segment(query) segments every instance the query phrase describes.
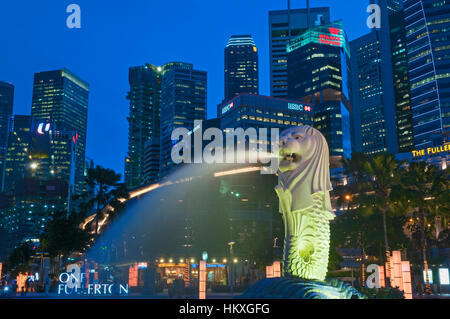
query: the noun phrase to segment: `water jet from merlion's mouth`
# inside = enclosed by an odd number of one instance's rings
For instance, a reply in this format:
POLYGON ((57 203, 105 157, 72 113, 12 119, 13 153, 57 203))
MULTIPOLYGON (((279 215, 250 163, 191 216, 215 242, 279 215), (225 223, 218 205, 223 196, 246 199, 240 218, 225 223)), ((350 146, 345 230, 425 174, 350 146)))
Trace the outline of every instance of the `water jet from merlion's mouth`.
MULTIPOLYGON (((261 164, 256 163, 236 164, 184 164, 160 182, 131 192, 132 197, 127 201, 125 210, 115 219, 97 239, 95 244, 89 250, 86 257, 102 264, 117 264, 150 260, 163 256, 183 256, 187 258, 194 256, 200 256, 202 251, 214 252, 219 256, 228 256, 229 252, 228 243, 230 239, 227 209, 222 200, 228 190, 222 179, 228 176, 236 175, 245 176, 247 172, 256 175, 261 175, 261 164), (189 231, 185 231, 186 226, 195 230, 195 242, 189 242, 189 231)), ((275 197, 273 190, 276 180, 275 175, 267 176, 272 182, 266 189, 275 197)))

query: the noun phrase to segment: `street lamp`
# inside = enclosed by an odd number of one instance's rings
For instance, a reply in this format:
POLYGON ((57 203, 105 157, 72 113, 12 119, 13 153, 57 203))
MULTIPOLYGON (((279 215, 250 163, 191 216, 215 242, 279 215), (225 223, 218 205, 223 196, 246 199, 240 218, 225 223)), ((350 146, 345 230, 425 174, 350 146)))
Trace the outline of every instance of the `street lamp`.
POLYGON ((233 269, 232 264, 233 266, 233 245, 236 243, 232 241, 227 244, 230 246, 230 260, 229 264, 230 274, 230 294, 233 295, 234 282, 233 269))

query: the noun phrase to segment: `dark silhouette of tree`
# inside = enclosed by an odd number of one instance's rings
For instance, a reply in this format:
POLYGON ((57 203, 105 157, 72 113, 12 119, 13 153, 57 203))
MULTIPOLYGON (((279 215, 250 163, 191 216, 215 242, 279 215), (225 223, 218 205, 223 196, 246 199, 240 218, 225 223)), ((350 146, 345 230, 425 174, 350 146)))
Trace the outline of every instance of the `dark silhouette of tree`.
POLYGON ((423 266, 426 276, 426 289, 427 293, 431 293, 431 288, 428 276, 428 267, 427 248, 430 242, 433 238, 432 231, 436 223, 436 218, 447 220, 450 216, 449 199, 450 185, 447 176, 447 170, 439 171, 436 167, 425 162, 420 162, 416 163, 411 163, 400 170, 400 184, 392 190, 392 196, 395 200, 392 204, 393 208, 409 217, 408 229, 413 233, 412 238, 415 242, 415 246, 422 251, 423 262, 423 266), (413 239, 418 238, 417 242, 413 239))
POLYGON ((91 240, 91 236, 88 231, 80 228, 80 225, 83 220, 83 216, 75 212, 67 216, 66 212, 59 212, 61 213, 56 213, 54 218, 48 222, 43 233, 40 235, 40 250, 48 253, 51 258, 57 258, 61 262, 63 257, 68 257, 73 251, 83 251, 91 240))
POLYGON ((86 180, 87 185, 90 189, 88 196, 89 200, 81 204, 84 210, 95 210, 95 216, 94 220, 95 224, 95 235, 98 236, 98 228, 99 220, 103 218, 106 212, 112 220, 115 218, 125 206, 124 199, 128 199, 129 196, 125 186, 123 183, 119 183, 121 179, 121 175, 116 173, 113 170, 97 166, 94 168, 89 168, 86 180))

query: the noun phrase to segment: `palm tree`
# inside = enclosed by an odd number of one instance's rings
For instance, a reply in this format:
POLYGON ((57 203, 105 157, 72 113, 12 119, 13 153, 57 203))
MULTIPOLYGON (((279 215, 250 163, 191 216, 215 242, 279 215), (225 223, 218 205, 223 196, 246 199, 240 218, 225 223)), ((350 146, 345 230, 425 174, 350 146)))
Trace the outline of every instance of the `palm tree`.
POLYGON ((121 175, 116 173, 113 170, 97 166, 88 170, 88 175, 86 179, 86 183, 91 189, 92 195, 90 200, 82 205, 86 208, 95 209, 95 236, 98 236, 98 229, 99 221, 107 209, 114 216, 116 216, 118 212, 123 206, 123 199, 128 199, 128 193, 123 183, 119 183, 121 179, 121 175))
POLYGON ((388 213, 396 213, 390 209, 391 203, 391 191, 394 186, 398 184, 398 169, 402 163, 401 163, 396 160, 394 155, 387 153, 382 153, 369 158, 362 164, 367 177, 362 184, 363 192, 359 195, 360 208, 362 212, 369 215, 375 212, 379 212, 382 217, 383 230, 387 268, 387 272, 390 273, 390 267, 389 263, 390 259, 390 249, 386 219, 388 213))
MULTIPOLYGON (((347 202, 347 206, 349 209, 351 205, 355 203, 357 198, 362 190, 363 182, 365 178, 364 163, 368 162, 368 157, 363 153, 353 152, 350 159, 344 159, 344 171, 347 176, 351 176, 352 181, 347 181, 347 185, 345 187, 345 193, 340 198, 339 204, 341 204, 342 197, 347 202)), ((365 286, 365 257, 366 255, 364 247, 361 244, 362 252, 361 266, 362 280, 362 285, 365 286)))
POLYGON ((448 199, 449 193, 449 182, 446 175, 446 171, 439 171, 436 167, 424 162, 412 163, 407 167, 401 170, 400 175, 401 186, 392 192, 397 200, 394 204, 398 209, 411 216, 411 221, 417 221, 418 230, 420 238, 420 245, 422 252, 425 275, 426 289, 427 294, 431 294, 431 288, 428 276, 428 265, 427 252, 428 236, 431 230, 431 226, 437 217, 446 217, 450 216, 448 199))
POLYGON ((360 186, 363 181, 365 177, 365 164, 368 160, 368 156, 363 153, 359 153, 355 152, 351 154, 351 159, 344 159, 344 169, 347 176, 350 175, 352 178, 354 183, 351 183, 356 186, 360 186))
POLYGON ((59 268, 60 270, 63 257, 69 257, 72 252, 77 251, 83 251, 91 239, 91 235, 86 231, 80 228, 79 226, 83 219, 83 215, 73 211, 69 216, 64 212, 60 212, 56 213, 54 218, 48 222, 43 233, 40 236, 40 240, 42 244, 39 250, 48 252, 51 258, 58 260, 59 268))

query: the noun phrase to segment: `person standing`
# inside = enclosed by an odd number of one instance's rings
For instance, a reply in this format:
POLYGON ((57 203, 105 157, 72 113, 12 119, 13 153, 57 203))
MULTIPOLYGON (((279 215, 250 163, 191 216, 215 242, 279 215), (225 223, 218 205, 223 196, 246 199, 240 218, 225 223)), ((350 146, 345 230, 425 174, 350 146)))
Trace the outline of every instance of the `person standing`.
POLYGON ((44 280, 44 284, 45 296, 48 296, 51 282, 49 275, 47 274, 44 280))

